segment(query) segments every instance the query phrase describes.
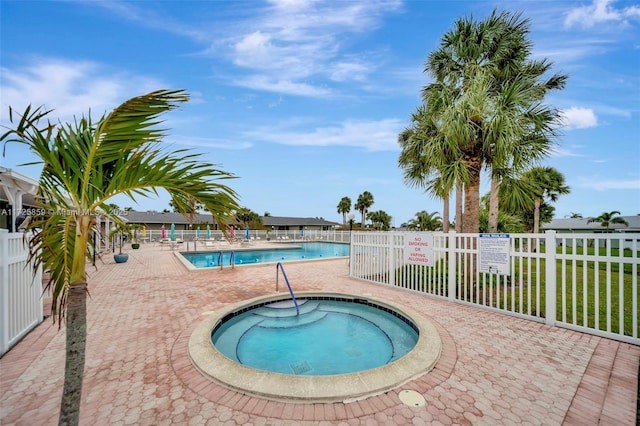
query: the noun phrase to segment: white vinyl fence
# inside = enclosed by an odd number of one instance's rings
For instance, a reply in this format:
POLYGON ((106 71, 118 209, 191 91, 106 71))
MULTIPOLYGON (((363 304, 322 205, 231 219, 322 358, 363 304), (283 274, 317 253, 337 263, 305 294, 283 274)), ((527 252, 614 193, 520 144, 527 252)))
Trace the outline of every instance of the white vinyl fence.
POLYGON ((25 335, 43 321, 42 276, 41 269, 34 274, 32 265, 27 262, 28 256, 28 242, 24 233, 10 233, 4 229, 0 229, 0 357, 25 335))
POLYGON ((354 232, 351 240, 350 277, 375 283, 398 287, 519 317, 639 345, 639 292, 640 234, 623 233, 605 234, 558 234, 554 230, 541 234, 508 234, 508 274, 483 273, 478 262, 480 235, 433 232, 433 266, 424 266, 405 262, 405 237, 412 234, 405 232, 354 232))

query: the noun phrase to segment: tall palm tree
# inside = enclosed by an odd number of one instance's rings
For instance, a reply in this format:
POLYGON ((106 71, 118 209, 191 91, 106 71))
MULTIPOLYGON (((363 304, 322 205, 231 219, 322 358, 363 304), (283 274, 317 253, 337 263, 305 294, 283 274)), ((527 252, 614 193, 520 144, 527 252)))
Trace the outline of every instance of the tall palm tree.
POLYGON ((160 145, 166 131, 157 127, 160 115, 173 109, 189 99, 186 92, 161 90, 127 100, 94 123, 89 115, 71 123, 43 124, 50 111, 28 107, 21 116, 9 108, 10 121, 16 126, 1 136, 0 143, 15 142, 24 143, 40 159, 44 166, 39 180, 38 199, 41 207, 51 213, 34 218, 28 227, 35 233, 29 243, 30 257, 37 266, 51 271, 47 285, 52 291, 52 315, 60 325, 66 320, 66 355, 64 384, 59 420, 59 424, 78 424, 85 357, 86 335, 87 258, 90 253, 92 232, 95 228, 97 215, 107 217, 117 225, 124 225, 123 221, 108 205, 115 196, 124 194, 130 197, 155 195, 158 188, 166 189, 178 206, 181 200, 191 197, 204 205, 225 228, 225 219, 237 206, 237 196, 233 190, 218 181, 235 177, 209 163, 199 161, 199 155, 182 150, 167 152, 160 145))
POLYGON ((429 55, 425 69, 435 81, 423 88, 423 99, 428 117, 438 125, 446 146, 462 160, 468 176, 464 182, 464 217, 462 232, 478 232, 479 220, 479 191, 481 171, 486 168, 492 172, 493 183, 492 189, 496 194, 502 172, 538 160, 546 155, 556 127, 559 123, 557 110, 541 104, 547 90, 563 88, 567 76, 557 74, 543 81, 541 76, 549 72, 551 65, 547 60, 530 61, 531 44, 528 39, 529 23, 518 14, 494 12, 487 19, 477 22, 470 18, 459 19, 453 29, 444 35, 439 48, 429 55))
POLYGON ((622 217, 616 215, 620 215, 620 211, 613 211, 609 212, 604 212, 596 218, 589 218, 586 223, 599 222, 601 226, 606 228, 607 232, 610 232, 610 224, 621 224, 625 226, 629 225, 627 221, 622 217))
POLYGON ((374 198, 372 194, 368 191, 364 191, 363 193, 359 195, 356 203, 354 206, 355 209, 361 213, 361 226, 364 227, 365 223, 366 214, 368 210, 374 203, 374 198))
POLYGON ((568 194, 571 190, 565 183, 564 175, 552 167, 544 167, 538 166, 529 170, 522 175, 522 180, 529 182, 532 186, 534 201, 533 209, 534 213, 533 222, 533 233, 539 233, 540 217, 541 204, 546 200, 555 202, 560 195, 568 194))
POLYGON ((337 213, 342 214, 343 222, 343 226, 346 225, 346 215, 351 209, 351 205, 352 201, 349 197, 345 196, 340 201, 337 206, 337 213))

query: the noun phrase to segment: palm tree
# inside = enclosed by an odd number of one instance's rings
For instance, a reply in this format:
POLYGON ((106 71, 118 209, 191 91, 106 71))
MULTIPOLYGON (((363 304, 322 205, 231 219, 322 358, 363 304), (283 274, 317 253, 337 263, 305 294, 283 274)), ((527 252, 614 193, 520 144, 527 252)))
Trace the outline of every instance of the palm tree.
POLYGON ((351 206, 352 202, 350 198, 346 196, 342 198, 337 206, 337 213, 342 214, 343 222, 343 226, 346 225, 346 214, 351 210, 351 206))
POLYGON ((415 218, 410 220, 408 224, 408 228, 411 229, 425 231, 436 231, 442 229, 442 220, 437 212, 430 213, 424 210, 416 213, 415 218))
POLYGON ((169 206, 173 208, 175 212, 182 212, 189 224, 189 228, 192 227, 195 216, 202 210, 204 206, 194 198, 189 196, 177 196, 169 202, 169 206))
POLYGON ((225 217, 237 207, 237 196, 233 190, 217 181, 235 177, 211 164, 199 161, 199 155, 182 150, 167 153, 160 145, 166 131, 158 128, 159 116, 189 99, 183 90, 172 91, 162 90, 129 99, 94 123, 89 115, 73 122, 55 125, 43 122, 51 111, 27 107, 23 114, 16 114, 9 108, 10 122, 17 125, 1 136, 0 142, 13 142, 24 143, 44 164, 39 181, 38 199, 42 208, 52 213, 37 217, 28 225, 34 234, 29 243, 30 257, 36 265, 50 271, 50 279, 46 286, 52 290, 52 316, 61 325, 66 320, 66 352, 65 375, 59 420, 59 424, 78 424, 86 346, 86 307, 87 285, 86 261, 90 251, 90 238, 95 228, 97 215, 107 217, 118 226, 124 225, 122 218, 115 214, 108 204, 117 195, 124 194, 134 199, 136 195, 151 196, 159 188, 165 189, 175 201, 191 197, 204 205, 222 227, 226 227, 225 217))
POLYGON ((367 215, 368 219, 371 220, 372 224, 374 228, 380 230, 385 231, 389 230, 392 218, 389 214, 382 210, 372 212, 367 215))
POLYGON ((587 223, 597 222, 603 227, 605 227, 607 232, 610 232, 610 224, 621 224, 625 226, 629 225, 627 221, 622 217, 615 215, 620 215, 620 211, 613 211, 609 212, 604 212, 599 216, 595 218, 588 218, 587 223))
POLYGON ((262 217, 258 213, 254 212, 250 209, 245 207, 242 207, 236 211, 236 216, 238 220, 246 226, 253 224, 262 224, 262 217))
POLYGON ((361 213, 361 221, 362 219, 361 226, 364 227, 365 223, 366 214, 368 210, 374 203, 374 197, 369 191, 365 191, 361 194, 360 194, 354 207, 355 209, 361 213))
MULTIPOLYGON (((443 141, 443 136, 436 125, 426 115, 425 107, 421 105, 412 116, 412 125, 399 135, 398 141, 401 146, 401 152, 398 159, 398 164, 404 171, 404 183, 411 187, 419 187, 443 200, 444 233, 449 231, 449 219, 450 194, 454 186, 461 192, 461 183, 466 177, 463 168, 457 167, 463 163, 456 160, 454 155, 443 141)), ((456 207, 462 207, 460 202, 456 207)))
POLYGON ((570 188, 565 183, 564 175, 554 168, 550 167, 535 167, 522 174, 522 180, 531 184, 534 197, 533 216, 533 233, 539 233, 541 205, 546 200, 556 202, 559 196, 570 192, 570 188))
POLYGON ((543 74, 547 74, 552 64, 545 60, 530 61, 531 45, 528 39, 528 21, 515 14, 494 12, 487 19, 477 22, 471 18, 459 19, 453 29, 444 35, 439 49, 429 55, 425 69, 435 81, 423 88, 423 100, 427 117, 438 126, 444 144, 458 161, 462 161, 467 178, 457 184, 464 183, 464 213, 462 232, 477 233, 479 225, 479 191, 481 170, 491 169, 493 182, 492 189, 497 194, 499 180, 504 171, 527 164, 546 155, 556 127, 559 123, 557 110, 541 104, 547 90, 562 88, 566 81, 566 75, 554 75, 545 81, 540 81, 543 74))

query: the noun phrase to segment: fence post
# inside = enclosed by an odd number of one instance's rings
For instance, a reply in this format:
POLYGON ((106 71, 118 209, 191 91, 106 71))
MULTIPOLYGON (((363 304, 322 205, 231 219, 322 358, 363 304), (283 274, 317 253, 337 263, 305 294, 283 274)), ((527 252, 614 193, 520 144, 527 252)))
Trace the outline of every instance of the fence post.
POLYGON ((448 241, 446 251, 446 257, 448 264, 447 291, 447 296, 450 301, 454 301, 456 297, 456 231, 449 231, 448 236, 448 241))
MULTIPOLYGON (((389 232, 384 234, 387 239, 387 246, 388 254, 387 258, 389 259, 388 267, 389 273, 388 284, 395 287, 396 269, 396 260, 395 253, 396 255, 395 244, 395 236, 398 234, 395 232, 389 232)), ((403 238, 403 245, 404 243, 404 235, 403 238)))
POLYGON ((544 253, 545 265, 545 324, 551 326, 555 326, 557 305, 556 300, 556 289, 557 285, 556 278, 556 231, 552 230, 547 230, 545 233, 545 249, 544 253))
POLYGON ((9 234, 7 229, 0 229, 0 354, 4 354, 8 348, 9 338, 9 293, 8 270, 9 253, 8 252, 8 240, 9 234))

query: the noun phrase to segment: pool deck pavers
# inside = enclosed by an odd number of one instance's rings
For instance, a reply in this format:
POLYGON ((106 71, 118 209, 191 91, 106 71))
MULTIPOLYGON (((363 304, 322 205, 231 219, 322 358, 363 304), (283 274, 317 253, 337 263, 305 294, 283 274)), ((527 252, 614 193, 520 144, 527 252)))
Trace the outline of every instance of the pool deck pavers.
MULTIPOLYGON (((131 258, 124 264, 114 264, 111 254, 106 254, 96 270, 90 267, 86 361, 80 421, 82 425, 287 425, 310 424, 331 425, 636 425, 637 417, 640 346, 632 345, 483 310, 388 287, 350 279, 346 259, 285 264, 287 275, 295 290, 341 291, 381 298, 416 309, 437 327, 443 342, 442 357, 433 370, 383 394, 345 403, 289 403, 243 395, 205 378, 192 366, 186 351, 190 332, 211 312, 232 303, 275 292, 276 271, 273 265, 230 268, 188 272, 172 252, 147 243, 138 250, 127 250, 131 258), (427 401, 422 407, 408 407, 398 399, 400 390, 417 390, 427 401)), ((48 318, 0 359, 0 425, 57 425, 64 370, 65 332, 48 318)))

